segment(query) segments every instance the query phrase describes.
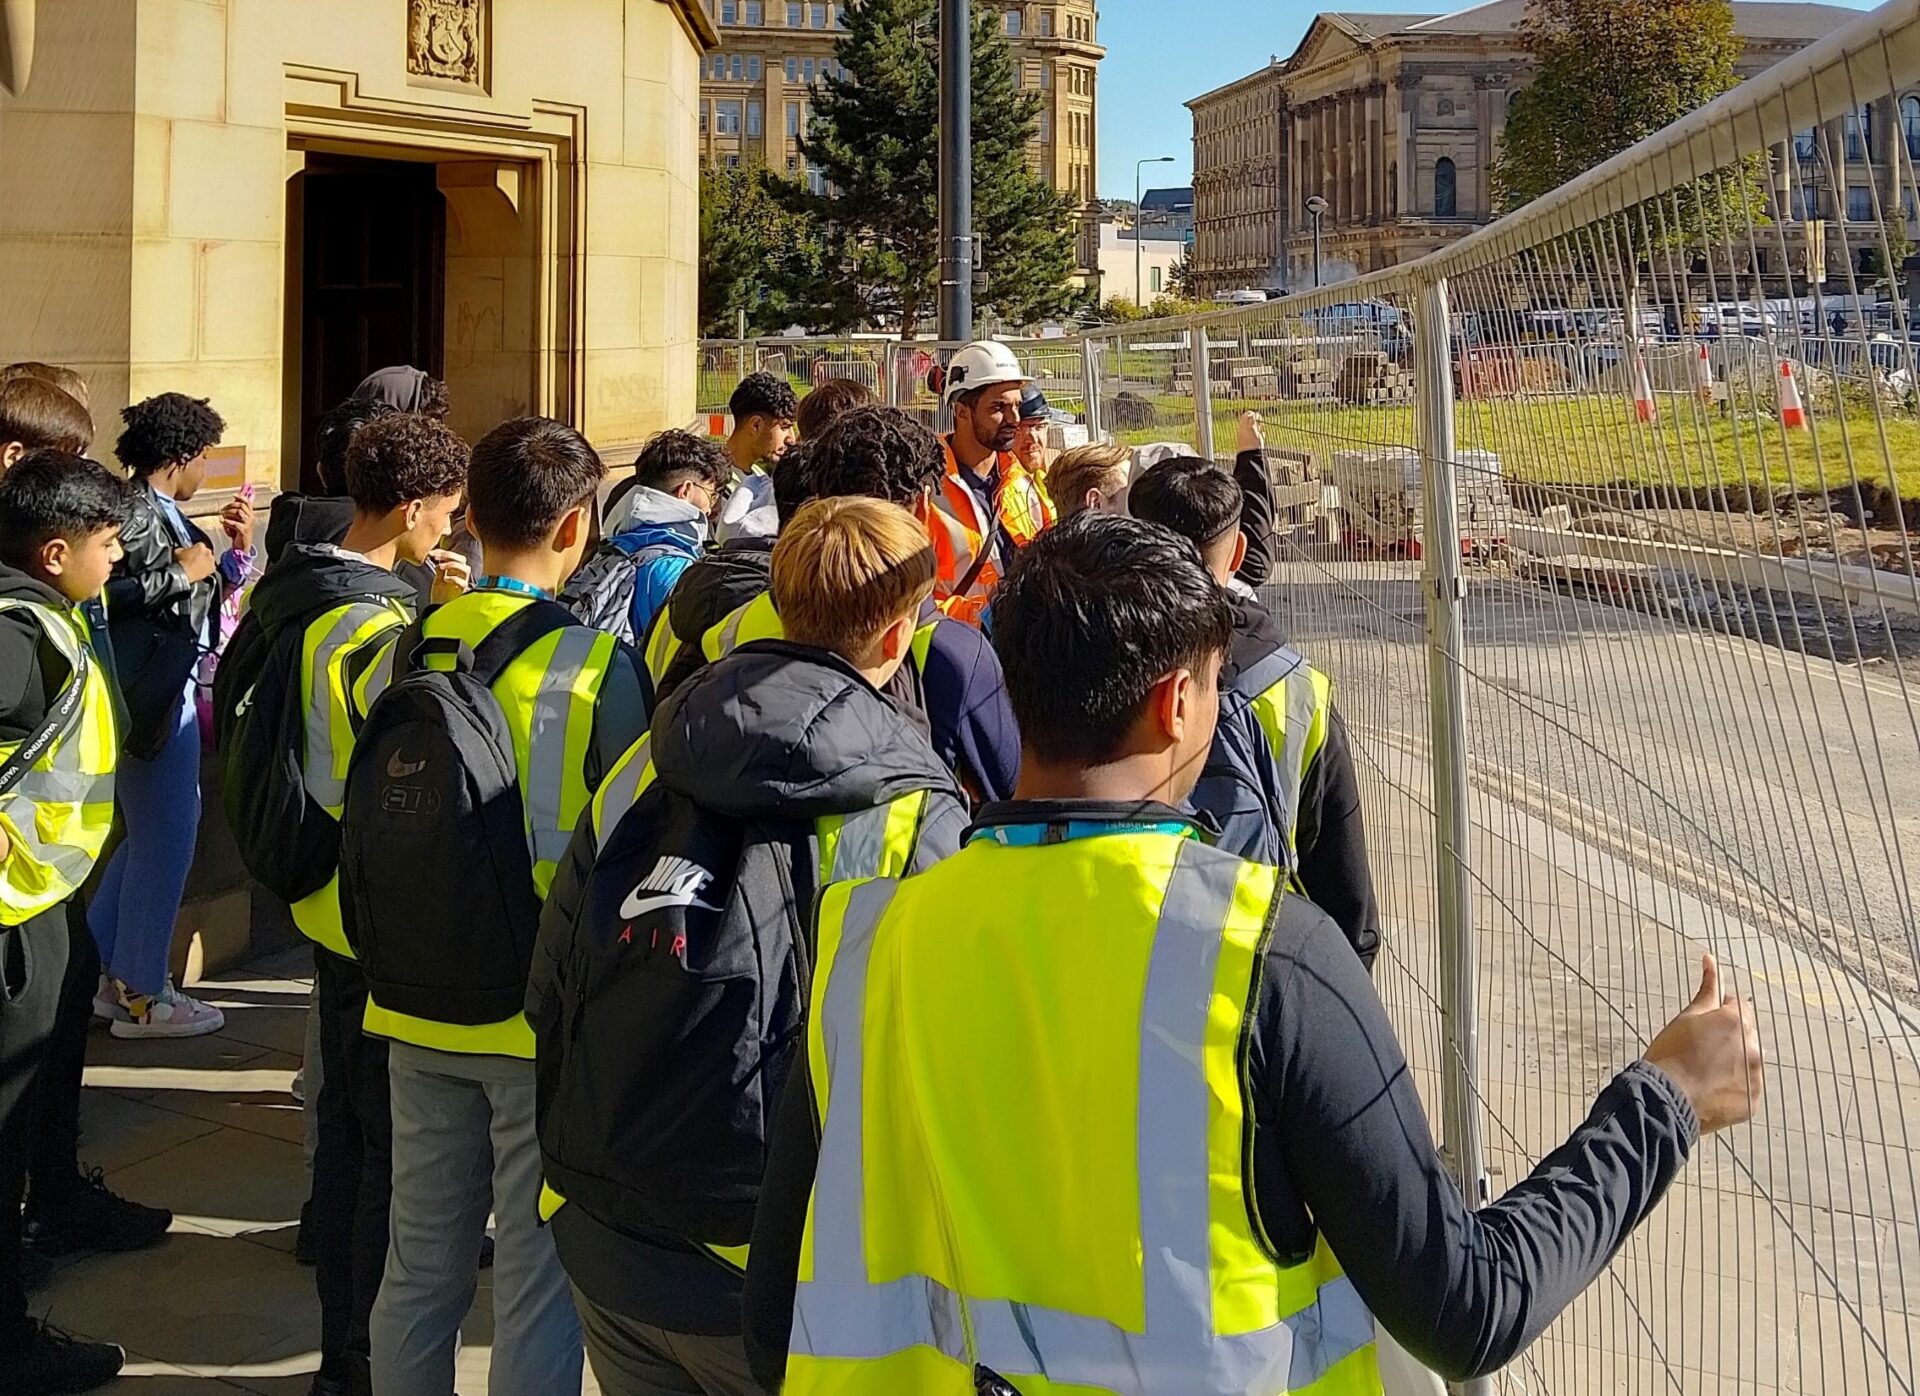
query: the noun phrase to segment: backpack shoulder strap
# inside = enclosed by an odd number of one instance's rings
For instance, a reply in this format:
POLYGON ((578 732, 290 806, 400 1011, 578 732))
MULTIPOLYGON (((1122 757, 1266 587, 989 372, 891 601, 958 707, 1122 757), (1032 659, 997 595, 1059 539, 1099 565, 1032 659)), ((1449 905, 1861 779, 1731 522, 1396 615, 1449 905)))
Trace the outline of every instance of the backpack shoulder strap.
POLYGON ((1256 699, 1303 667, 1306 661, 1297 651, 1287 646, 1281 646, 1235 674, 1230 684, 1234 691, 1250 701, 1256 699))
POLYGON ((492 630, 472 651, 471 674, 481 683, 491 685, 514 660, 542 639, 555 632, 578 624, 577 618, 557 602, 539 599, 520 609, 492 630))

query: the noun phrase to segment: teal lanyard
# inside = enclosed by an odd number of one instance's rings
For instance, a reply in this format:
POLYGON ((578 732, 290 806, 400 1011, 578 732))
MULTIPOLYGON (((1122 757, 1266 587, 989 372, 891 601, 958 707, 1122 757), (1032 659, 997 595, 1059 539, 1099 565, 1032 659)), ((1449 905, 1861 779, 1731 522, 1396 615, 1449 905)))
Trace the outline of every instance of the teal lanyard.
POLYGON ((997 825, 975 830, 968 843, 988 840, 1010 847, 1029 847, 1117 834, 1156 834, 1184 838, 1198 838, 1198 830, 1186 821, 1111 821, 1074 819, 1030 824, 997 825))
POLYGON ((481 576, 473 580, 469 589, 474 591, 487 590, 524 595, 535 599, 552 600, 551 594, 545 589, 512 577, 500 576, 481 576))

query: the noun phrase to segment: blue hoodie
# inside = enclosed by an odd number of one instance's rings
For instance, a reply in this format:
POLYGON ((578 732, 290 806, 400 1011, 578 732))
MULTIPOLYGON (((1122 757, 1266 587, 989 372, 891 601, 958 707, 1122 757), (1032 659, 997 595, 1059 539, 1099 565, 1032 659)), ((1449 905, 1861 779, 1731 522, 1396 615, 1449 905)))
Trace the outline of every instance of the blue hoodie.
POLYGON ((632 557, 647 549, 652 552, 637 564, 630 612, 636 644, 645 635, 682 573, 700 557, 707 535, 708 517, 692 504, 647 486, 635 486, 618 501, 607 523, 609 544, 632 557))

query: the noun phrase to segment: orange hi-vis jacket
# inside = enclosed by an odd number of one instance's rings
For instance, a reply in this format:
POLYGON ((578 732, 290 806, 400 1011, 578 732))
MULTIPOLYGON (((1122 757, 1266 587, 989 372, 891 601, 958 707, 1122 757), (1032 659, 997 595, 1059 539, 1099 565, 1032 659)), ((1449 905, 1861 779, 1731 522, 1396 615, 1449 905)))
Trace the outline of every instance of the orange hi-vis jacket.
MULTIPOLYGON (((1000 568, 992 556, 980 567, 963 595, 957 593, 991 532, 994 520, 982 516, 977 495, 959 476, 960 468, 948 437, 942 439, 945 455, 945 472, 927 521, 937 564, 936 598, 943 612, 969 623, 976 623, 1000 578, 1000 568)), ((1000 524, 1013 548, 1023 547, 1054 522, 1053 510, 1039 482, 1009 451, 995 454, 999 483, 994 506, 1000 524)))

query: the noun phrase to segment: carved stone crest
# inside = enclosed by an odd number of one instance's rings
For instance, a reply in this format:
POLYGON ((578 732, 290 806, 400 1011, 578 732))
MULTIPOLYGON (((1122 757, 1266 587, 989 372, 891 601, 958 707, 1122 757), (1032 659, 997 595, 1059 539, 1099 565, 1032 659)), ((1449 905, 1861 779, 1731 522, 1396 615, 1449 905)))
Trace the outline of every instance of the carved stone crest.
POLYGON ((409 0, 407 69, 410 74, 478 85, 483 83, 484 0, 409 0))

